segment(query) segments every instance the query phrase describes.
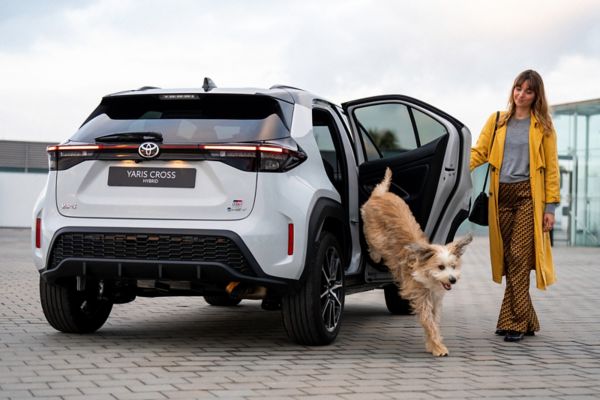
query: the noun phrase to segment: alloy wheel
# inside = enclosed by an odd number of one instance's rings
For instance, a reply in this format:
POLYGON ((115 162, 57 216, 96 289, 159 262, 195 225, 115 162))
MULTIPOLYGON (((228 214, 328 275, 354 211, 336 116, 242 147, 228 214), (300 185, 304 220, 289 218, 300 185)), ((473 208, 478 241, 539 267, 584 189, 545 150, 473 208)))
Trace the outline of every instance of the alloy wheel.
POLYGON ((326 251, 321 270, 322 272, 320 301, 321 299, 321 315, 326 329, 330 332, 335 330, 340 320, 343 306, 342 302, 343 294, 343 273, 342 262, 337 250, 334 246, 330 246, 326 251))

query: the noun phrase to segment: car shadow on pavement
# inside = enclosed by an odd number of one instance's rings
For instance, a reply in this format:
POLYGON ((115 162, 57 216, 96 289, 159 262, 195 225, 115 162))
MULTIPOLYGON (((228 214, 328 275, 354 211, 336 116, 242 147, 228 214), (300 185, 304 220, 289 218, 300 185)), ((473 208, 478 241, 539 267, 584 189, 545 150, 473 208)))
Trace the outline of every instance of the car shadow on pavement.
POLYGON ((374 355, 378 353, 383 357, 406 354, 403 349, 410 349, 411 357, 427 356, 423 347, 422 330, 413 316, 392 316, 384 306, 351 304, 345 308, 341 331, 335 342, 327 346, 310 347, 296 344, 288 339, 279 311, 267 311, 260 309, 260 302, 246 302, 234 307, 222 307, 208 306, 200 299, 188 299, 187 304, 181 304, 180 300, 175 304, 164 299, 139 299, 128 305, 117 305, 105 326, 93 334, 80 335, 59 333, 48 326, 41 333, 46 346, 65 346, 93 349, 101 348, 114 350, 135 349, 146 352, 169 351, 180 351, 192 353, 269 351, 270 355, 280 353, 300 351, 367 353, 374 355))

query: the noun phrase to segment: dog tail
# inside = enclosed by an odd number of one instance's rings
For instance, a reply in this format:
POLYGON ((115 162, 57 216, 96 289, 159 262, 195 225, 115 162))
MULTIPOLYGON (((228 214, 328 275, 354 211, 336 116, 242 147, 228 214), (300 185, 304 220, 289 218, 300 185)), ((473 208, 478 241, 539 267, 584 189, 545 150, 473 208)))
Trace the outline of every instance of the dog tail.
POLYGON ((374 189, 371 195, 380 196, 384 194, 389 191, 390 185, 391 183, 392 173, 389 167, 386 170, 384 178, 374 189))

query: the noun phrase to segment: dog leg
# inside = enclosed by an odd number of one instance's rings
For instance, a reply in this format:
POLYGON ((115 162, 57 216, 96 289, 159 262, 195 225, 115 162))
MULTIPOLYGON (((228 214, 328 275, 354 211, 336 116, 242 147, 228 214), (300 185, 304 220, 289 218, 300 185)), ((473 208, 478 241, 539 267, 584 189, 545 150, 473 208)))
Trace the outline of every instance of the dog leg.
POLYGON ((443 337, 441 336, 441 332, 440 328, 441 324, 442 302, 443 296, 436 296, 433 303, 434 307, 433 306, 434 323, 437 336, 434 340, 436 342, 438 351, 443 357, 449 354, 448 350, 443 343, 443 337))
POLYGON ((370 258, 376 263, 380 263, 382 259, 382 255, 380 254, 376 251, 371 248, 368 249, 370 258))
POLYGON ((448 355, 448 351, 441 341, 441 337, 438 324, 436 320, 437 318, 434 312, 434 305, 430 299, 419 301, 415 310, 418 313, 420 321, 425 331, 425 346, 427 351, 438 357, 448 355))

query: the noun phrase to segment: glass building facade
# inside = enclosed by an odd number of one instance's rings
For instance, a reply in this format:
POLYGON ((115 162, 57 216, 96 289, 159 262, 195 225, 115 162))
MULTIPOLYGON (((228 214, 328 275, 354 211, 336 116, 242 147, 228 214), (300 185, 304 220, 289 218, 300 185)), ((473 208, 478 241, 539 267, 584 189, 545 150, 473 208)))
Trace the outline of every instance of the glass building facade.
POLYGON ((561 180, 561 203, 556 212, 556 222, 554 236, 555 242, 563 242, 568 245, 577 246, 600 246, 600 99, 562 104, 552 106, 553 120, 557 134, 559 160, 561 180))

